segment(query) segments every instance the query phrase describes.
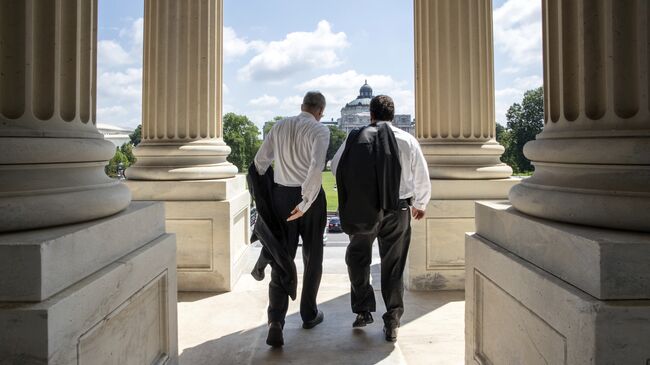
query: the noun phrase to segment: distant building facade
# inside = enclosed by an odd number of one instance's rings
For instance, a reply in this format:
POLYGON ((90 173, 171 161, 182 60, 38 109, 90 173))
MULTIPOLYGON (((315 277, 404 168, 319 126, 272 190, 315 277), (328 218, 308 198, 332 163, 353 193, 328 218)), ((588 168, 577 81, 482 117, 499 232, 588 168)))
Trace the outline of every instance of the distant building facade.
MULTIPOLYGON (((370 124, 370 114, 369 110, 370 102, 373 97, 373 90, 366 81, 364 85, 360 89, 359 96, 354 100, 346 104, 346 106, 341 109, 341 118, 338 119, 338 127, 348 133, 355 128, 358 128, 370 124)), ((396 114, 393 121, 393 125, 411 134, 414 134, 414 124, 410 114, 396 114)))
POLYGON ((112 142, 115 146, 120 147, 122 144, 130 142, 130 136, 128 136, 134 132, 134 130, 119 127, 103 123, 97 123, 97 127, 100 133, 104 134, 104 139, 112 142))

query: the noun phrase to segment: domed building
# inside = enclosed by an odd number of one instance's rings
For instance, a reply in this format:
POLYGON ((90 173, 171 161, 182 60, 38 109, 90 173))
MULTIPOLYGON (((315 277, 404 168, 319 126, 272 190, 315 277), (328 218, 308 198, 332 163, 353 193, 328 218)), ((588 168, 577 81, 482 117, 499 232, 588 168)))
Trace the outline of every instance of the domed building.
MULTIPOLYGON (((360 89, 357 98, 346 104, 346 106, 341 109, 341 117, 338 121, 338 127, 348 133, 353 129, 367 125, 370 123, 370 114, 369 110, 370 102, 373 97, 373 90, 366 80, 364 84, 360 89)), ((409 133, 414 134, 414 127, 411 115, 406 114, 400 115, 396 114, 392 123, 397 127, 409 133)))

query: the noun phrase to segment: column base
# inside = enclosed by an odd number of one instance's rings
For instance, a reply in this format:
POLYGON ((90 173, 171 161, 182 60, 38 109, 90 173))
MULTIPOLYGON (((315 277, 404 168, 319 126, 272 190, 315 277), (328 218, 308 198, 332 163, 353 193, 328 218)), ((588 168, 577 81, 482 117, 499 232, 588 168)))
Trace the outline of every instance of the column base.
MULTIPOLYGON (((589 268, 582 274, 583 281, 575 281, 577 272, 571 272, 568 261, 574 262, 576 266, 598 264, 591 259, 598 249, 593 238, 600 235, 604 242, 613 235, 623 237, 626 233, 578 227, 574 231, 554 229, 554 223, 519 215, 516 222, 502 212, 485 205, 476 213, 479 230, 493 223, 498 225, 491 230, 498 231, 500 225, 507 225, 507 231, 493 241, 479 232, 466 236, 467 269, 466 284, 466 364, 504 364, 515 363, 540 364, 645 364, 650 358, 647 341, 650 336, 650 299, 643 290, 636 290, 632 300, 604 300, 589 294, 581 286, 591 281, 590 289, 599 286, 606 289, 612 276, 607 274, 608 265, 624 265, 624 262, 608 262, 615 254, 619 260, 626 256, 626 262, 635 265, 634 253, 644 249, 634 241, 626 243, 618 242, 618 249, 625 254, 610 252, 604 245, 600 264, 606 269, 598 274, 599 267, 589 268), (562 246, 567 247, 556 255, 565 256, 556 267, 543 269, 518 255, 532 252, 543 257, 541 263, 562 246), (503 246, 519 248, 515 255, 503 246), (571 276, 573 282, 569 283, 560 278, 571 276), (548 232, 553 232, 552 237, 545 237, 548 232), (525 231, 527 235, 517 236, 525 231)), ((620 286, 628 288, 648 276, 647 264, 641 277, 618 282, 620 286)))
POLYGON ((129 189, 117 180, 107 177, 104 169, 109 160, 116 152, 113 144, 101 138, 50 138, 0 137, 0 190, 0 232, 10 232, 72 224, 94 220, 113 215, 127 208, 131 199, 129 189))
POLYGON ((464 238, 465 232, 474 231, 475 200, 506 200, 509 189, 521 180, 514 178, 491 180, 431 180, 432 188, 432 198, 427 207, 425 218, 420 221, 412 221, 412 236, 405 274, 405 285, 408 290, 463 290, 465 286, 465 265, 464 238))
MULTIPOLYGON (((89 224, 72 226, 66 233, 61 228, 20 233, 21 240, 15 240, 19 234, 0 236, 0 243, 27 244, 21 258, 34 262, 40 260, 44 269, 51 270, 48 281, 57 281, 57 292, 39 301, 29 302, 0 302, 0 357, 3 363, 38 364, 133 363, 178 363, 176 298, 175 237, 164 233, 162 224, 157 225, 158 229, 142 229, 140 220, 157 215, 162 216, 162 205, 135 204, 125 212, 103 220, 93 227, 89 224), (105 252, 112 251, 115 245, 118 251, 127 247, 135 248, 125 255, 109 260, 106 264, 94 261, 96 257, 106 258, 105 252), (45 253, 27 248, 39 241, 45 253), (120 233, 111 230, 113 220, 119 220, 120 233), (68 255, 75 255, 81 258, 58 261, 68 255), (95 269, 88 272, 88 264, 96 263, 95 269), (132 219, 122 221, 124 214, 132 219), (95 256, 97 248, 102 252, 95 256)), ((27 286, 31 288, 29 272, 21 271, 17 274, 28 278, 27 286)), ((38 267, 33 267, 33 274, 39 275, 38 267)))
POLYGON ((177 235, 178 260, 177 265, 179 291, 223 292, 232 290, 238 279, 251 268, 248 264, 250 229, 250 196, 245 184, 245 176, 239 175, 230 179, 186 181, 146 181, 128 180, 127 184, 131 189, 135 200, 153 200, 165 202, 167 231, 177 235))
POLYGON ((428 164, 430 179, 478 180, 495 179, 506 179, 512 175, 512 170, 508 165, 501 162, 500 158, 504 151, 504 147, 499 144, 494 140, 480 141, 446 141, 420 140, 422 150, 428 164))
POLYGON ((151 180, 172 181, 205 179, 203 180, 231 178, 238 173, 238 168, 226 160, 231 150, 221 139, 204 139, 206 140, 156 142, 149 140, 145 140, 135 148, 134 153, 138 161, 125 172, 128 179, 149 181, 151 180))

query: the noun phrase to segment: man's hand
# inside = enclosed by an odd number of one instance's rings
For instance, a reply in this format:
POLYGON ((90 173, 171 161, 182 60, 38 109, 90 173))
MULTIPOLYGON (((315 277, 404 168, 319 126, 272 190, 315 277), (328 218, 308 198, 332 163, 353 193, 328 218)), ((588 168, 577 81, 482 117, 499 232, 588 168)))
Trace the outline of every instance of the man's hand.
POLYGON ((424 210, 420 210, 416 208, 413 207, 412 210, 412 215, 415 220, 419 220, 423 218, 425 216, 425 212, 424 210))
POLYGON ((297 219, 303 216, 305 214, 297 207, 295 207, 291 212, 291 214, 287 221, 292 221, 297 219))

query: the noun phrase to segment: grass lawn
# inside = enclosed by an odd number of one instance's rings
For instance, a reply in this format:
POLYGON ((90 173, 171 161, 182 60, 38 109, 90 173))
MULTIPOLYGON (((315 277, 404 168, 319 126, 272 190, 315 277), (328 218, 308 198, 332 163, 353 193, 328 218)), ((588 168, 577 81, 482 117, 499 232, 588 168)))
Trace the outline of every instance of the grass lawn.
POLYGON ((338 208, 338 197, 337 192, 335 188, 336 183, 335 178, 331 171, 324 171, 322 174, 322 185, 326 195, 327 205, 327 212, 336 212, 338 208))

